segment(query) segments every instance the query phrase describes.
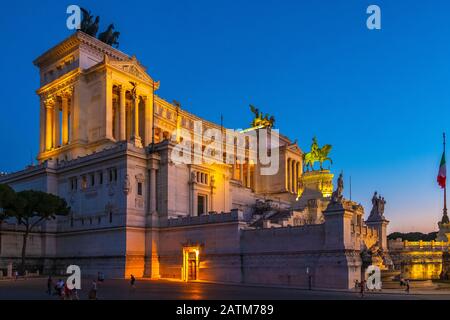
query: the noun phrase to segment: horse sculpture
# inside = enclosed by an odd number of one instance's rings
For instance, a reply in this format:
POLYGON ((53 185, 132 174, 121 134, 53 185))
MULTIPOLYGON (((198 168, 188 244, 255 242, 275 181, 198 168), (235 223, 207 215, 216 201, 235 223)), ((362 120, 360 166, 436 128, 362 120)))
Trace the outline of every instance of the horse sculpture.
POLYGON ((324 145, 322 148, 318 148, 317 140, 314 136, 313 141, 313 143, 311 147, 311 151, 303 155, 303 160, 304 168, 308 171, 310 170, 308 169, 314 170, 314 164, 315 162, 319 162, 320 166, 320 170, 323 170, 323 162, 327 161, 328 160, 332 165, 332 160, 328 156, 328 155, 332 148, 332 146, 328 144, 324 145))
POLYGON ((119 44, 117 40, 118 40, 120 33, 121 32, 114 32, 114 25, 112 24, 110 24, 107 29, 107 30, 99 34, 98 39, 103 42, 109 45, 118 47, 119 44))

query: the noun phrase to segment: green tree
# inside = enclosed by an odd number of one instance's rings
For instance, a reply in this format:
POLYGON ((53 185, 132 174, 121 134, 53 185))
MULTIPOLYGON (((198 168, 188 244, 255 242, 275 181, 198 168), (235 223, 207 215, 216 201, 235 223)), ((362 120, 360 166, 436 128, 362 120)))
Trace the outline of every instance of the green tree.
POLYGON ((0 184, 0 247, 2 243, 2 231, 3 221, 11 214, 11 210, 13 206, 15 198, 15 194, 14 190, 7 185, 5 184, 0 184))
POLYGON ((5 184, 0 184, 0 224, 10 215, 13 208, 16 195, 13 189, 7 185, 5 184))
POLYGON ((8 216, 12 216, 16 219, 18 224, 24 227, 20 269, 23 273, 25 269, 26 250, 28 238, 33 229, 44 221, 54 219, 59 215, 65 215, 69 214, 70 210, 65 200, 55 195, 40 191, 28 190, 16 192, 14 204, 7 212, 8 216))

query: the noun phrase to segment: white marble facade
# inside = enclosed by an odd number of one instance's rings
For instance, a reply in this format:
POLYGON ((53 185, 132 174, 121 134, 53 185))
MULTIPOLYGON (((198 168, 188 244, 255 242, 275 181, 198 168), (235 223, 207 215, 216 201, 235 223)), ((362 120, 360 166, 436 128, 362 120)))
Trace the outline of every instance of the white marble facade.
MULTIPOLYGON (((157 96, 156 92, 160 84, 151 78, 139 61, 81 32, 77 32, 36 59, 34 63, 40 69, 41 87, 37 92, 41 98, 40 115, 40 141, 39 164, 21 171, 0 176, 0 183, 9 183, 15 190, 34 189, 54 193, 66 199, 71 208, 70 215, 41 225, 32 235, 27 252, 30 268, 39 268, 46 272, 62 272, 68 264, 79 264, 83 274, 95 274, 100 270, 110 277, 142 276, 156 278, 194 279, 229 282, 263 283, 277 285, 307 286, 310 276, 315 287, 348 288, 361 276, 360 250, 379 242, 385 244, 385 225, 365 226, 362 208, 350 202, 338 210, 323 213, 329 202, 328 195, 302 201, 296 201, 302 173, 302 150, 286 137, 280 135, 280 170, 275 176, 258 175, 258 165, 249 164, 175 164, 170 158, 170 153, 179 138, 177 134, 181 129, 192 130, 194 121, 202 120, 205 128, 222 129, 217 125, 204 120, 157 96), (271 201, 275 213, 256 215, 254 209, 256 201, 271 201), (315 221, 307 224, 300 217, 314 209, 315 221)), ((21 231, 11 220, 1 226, 0 269, 11 262, 16 263, 20 255, 21 231)))

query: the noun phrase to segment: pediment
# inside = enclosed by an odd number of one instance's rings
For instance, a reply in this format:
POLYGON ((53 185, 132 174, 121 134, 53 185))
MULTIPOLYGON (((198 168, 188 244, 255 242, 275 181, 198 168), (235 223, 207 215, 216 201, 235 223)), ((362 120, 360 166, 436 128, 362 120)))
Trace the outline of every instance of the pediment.
POLYGON ((146 68, 141 65, 134 56, 128 60, 122 61, 109 59, 107 62, 108 65, 113 67, 125 73, 127 73, 139 79, 144 82, 146 82, 150 84, 153 84, 153 79, 147 74, 146 69, 146 68))
POLYGON ((302 154, 303 152, 298 145, 297 142, 296 142, 292 143, 292 144, 288 146, 288 149, 296 153, 300 153, 302 154))

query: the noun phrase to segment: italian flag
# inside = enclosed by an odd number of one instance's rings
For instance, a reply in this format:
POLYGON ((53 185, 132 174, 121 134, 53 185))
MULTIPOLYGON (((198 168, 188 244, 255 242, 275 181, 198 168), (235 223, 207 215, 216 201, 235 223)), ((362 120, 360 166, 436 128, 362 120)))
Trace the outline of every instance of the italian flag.
POLYGON ((437 177, 437 181, 439 185, 441 188, 445 188, 446 186, 446 166, 445 155, 445 151, 442 155, 441 161, 440 163, 439 172, 437 177))

